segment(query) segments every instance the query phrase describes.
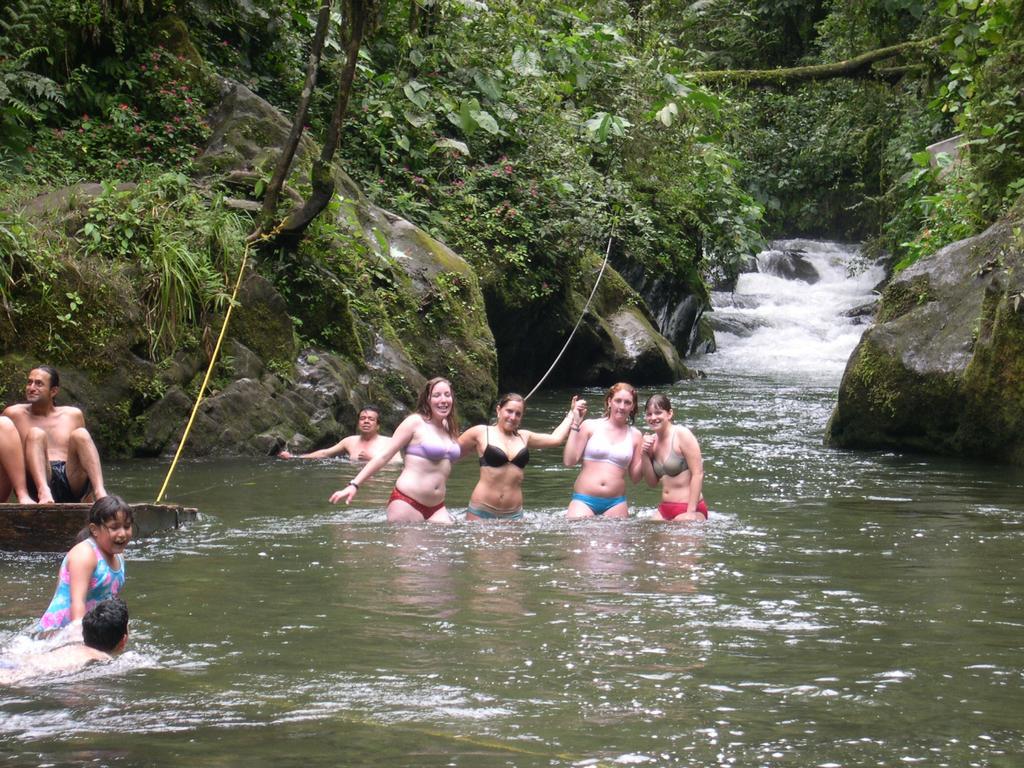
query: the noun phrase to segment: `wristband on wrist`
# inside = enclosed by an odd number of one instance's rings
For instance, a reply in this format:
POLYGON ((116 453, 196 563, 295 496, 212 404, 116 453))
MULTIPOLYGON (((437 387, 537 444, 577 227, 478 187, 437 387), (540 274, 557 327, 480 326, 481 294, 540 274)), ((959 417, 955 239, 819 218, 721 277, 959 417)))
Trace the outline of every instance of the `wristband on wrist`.
POLYGON ((359 486, 360 485, 353 480, 348 482, 348 486, 352 486, 358 490, 359 486))

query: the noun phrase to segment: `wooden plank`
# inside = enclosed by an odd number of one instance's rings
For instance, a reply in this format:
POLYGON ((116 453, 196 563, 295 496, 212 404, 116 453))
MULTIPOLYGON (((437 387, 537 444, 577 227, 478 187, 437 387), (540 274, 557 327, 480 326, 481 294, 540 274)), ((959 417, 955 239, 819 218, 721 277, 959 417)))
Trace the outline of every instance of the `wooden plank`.
MULTIPOLYGON (((78 533, 85 526, 91 504, 86 503, 43 505, 28 505, 0 503, 0 549, 27 551, 65 551, 73 545, 78 533)), ((197 509, 165 504, 140 503, 132 505, 134 520, 133 538, 144 538, 160 531, 176 529, 196 519, 197 509)))

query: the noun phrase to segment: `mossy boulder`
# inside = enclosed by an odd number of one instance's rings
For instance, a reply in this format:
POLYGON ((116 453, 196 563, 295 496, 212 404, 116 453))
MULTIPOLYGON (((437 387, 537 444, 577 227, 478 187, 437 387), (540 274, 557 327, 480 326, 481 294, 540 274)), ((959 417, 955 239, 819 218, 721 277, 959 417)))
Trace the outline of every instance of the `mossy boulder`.
MULTIPOLYGON (((478 280, 470 266, 450 249, 408 221, 372 204, 341 168, 332 168, 336 198, 307 233, 297 252, 261 257, 261 271, 271 279, 284 300, 285 312, 300 321, 299 332, 318 349, 346 358, 367 378, 367 390, 396 394, 397 387, 404 387, 399 399, 410 405, 418 394, 412 386, 439 374, 452 380, 463 420, 477 420, 488 414, 496 394, 497 358, 478 280), (415 376, 403 367, 401 376, 374 366, 373 361, 387 358, 406 361, 415 376)), ((277 109, 240 84, 224 81, 222 104, 211 114, 211 140, 197 164, 206 183, 225 181, 251 193, 256 179, 270 174, 291 124, 277 109)), ((287 183, 286 200, 309 182, 311 159, 317 151, 312 141, 303 138, 287 183)), ((267 354, 250 335, 239 339, 265 360, 267 354)), ((287 344, 262 344, 293 355, 287 344)), ((259 309, 262 324, 269 320, 265 309, 259 309)))
POLYGON ((676 274, 666 270, 655 272, 640 263, 621 264, 619 270, 622 276, 643 299, 650 312, 656 330, 668 340, 680 355, 685 357, 700 352, 708 351, 708 338, 702 334, 710 334, 711 345, 713 349, 713 331, 705 323, 705 330, 701 331, 701 322, 704 312, 709 306, 708 297, 697 275, 676 274))
POLYGON ((558 356, 581 316, 582 320, 570 344, 546 380, 545 385, 607 385, 622 380, 640 384, 664 383, 694 377, 694 373, 683 364, 674 345, 656 330, 654 318, 643 299, 613 267, 607 266, 590 307, 584 314, 586 302, 600 271, 602 257, 593 254, 584 258, 582 271, 558 293, 541 302, 524 306, 499 284, 489 285, 486 292, 489 318, 499 348, 502 386, 512 390, 527 390, 533 387, 558 356))
POLYGON ((887 447, 991 459, 1024 465, 1024 238, 1021 234, 1022 221, 1019 215, 994 225, 980 235, 950 245, 909 267, 891 281, 883 294, 878 313, 879 323, 865 333, 844 371, 838 403, 825 433, 828 445, 864 448, 887 447))

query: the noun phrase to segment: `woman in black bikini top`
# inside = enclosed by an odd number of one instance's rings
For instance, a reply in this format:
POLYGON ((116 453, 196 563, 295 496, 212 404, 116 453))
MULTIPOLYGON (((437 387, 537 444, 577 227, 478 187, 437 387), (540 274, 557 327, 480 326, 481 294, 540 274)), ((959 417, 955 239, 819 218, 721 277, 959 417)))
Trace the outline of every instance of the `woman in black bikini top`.
POLYGON ((491 520, 513 520, 522 518, 522 481, 530 450, 561 445, 565 440, 573 426, 578 427, 587 413, 586 402, 573 396, 569 411, 559 426, 549 434, 520 429, 525 403, 520 395, 510 393, 500 398, 496 410, 497 417, 495 426, 478 425, 462 433, 459 439, 463 457, 475 451, 479 457, 480 477, 472 493, 466 516, 468 521, 491 520))

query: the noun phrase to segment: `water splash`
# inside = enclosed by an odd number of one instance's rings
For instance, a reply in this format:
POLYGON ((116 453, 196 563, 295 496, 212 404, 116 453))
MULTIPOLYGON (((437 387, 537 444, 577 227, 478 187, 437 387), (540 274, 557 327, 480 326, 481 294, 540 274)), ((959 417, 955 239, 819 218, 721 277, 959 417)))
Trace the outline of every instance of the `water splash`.
POLYGON ((700 367, 721 373, 752 374, 820 383, 838 383, 850 355, 866 327, 866 318, 853 311, 875 300, 874 288, 885 276, 881 265, 865 263, 858 246, 810 240, 786 240, 773 242, 770 248, 757 256, 758 271, 741 275, 733 292, 713 292, 711 322, 716 331, 718 351, 701 359, 700 367))

